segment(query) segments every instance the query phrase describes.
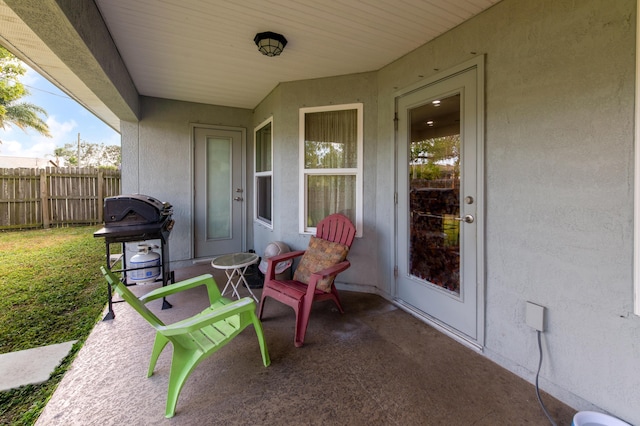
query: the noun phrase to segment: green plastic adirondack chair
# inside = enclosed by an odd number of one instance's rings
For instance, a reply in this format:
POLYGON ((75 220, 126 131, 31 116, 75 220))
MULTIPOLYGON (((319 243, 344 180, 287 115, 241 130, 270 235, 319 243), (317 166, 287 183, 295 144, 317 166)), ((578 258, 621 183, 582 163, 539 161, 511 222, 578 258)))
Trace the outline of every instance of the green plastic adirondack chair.
POLYGON ((215 281, 210 273, 159 288, 139 298, 134 295, 114 274, 105 267, 101 267, 103 275, 117 293, 156 329, 156 335, 147 376, 150 377, 153 373, 158 357, 169 342, 173 343, 173 354, 171 365, 165 414, 167 418, 173 417, 180 392, 190 374, 200 362, 221 348, 249 325, 253 325, 258 338, 264 366, 271 364, 264 337, 262 326, 255 313, 256 306, 254 300, 248 297, 235 301, 222 297, 215 281), (145 303, 185 290, 193 288, 200 285, 206 285, 211 306, 191 317, 169 325, 164 324, 146 307, 145 303))

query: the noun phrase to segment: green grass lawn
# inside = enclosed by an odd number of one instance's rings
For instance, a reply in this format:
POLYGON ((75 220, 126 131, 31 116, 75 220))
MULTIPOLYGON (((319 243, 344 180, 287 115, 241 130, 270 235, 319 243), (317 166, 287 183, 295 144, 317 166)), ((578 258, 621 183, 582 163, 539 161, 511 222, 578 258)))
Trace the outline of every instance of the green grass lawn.
POLYGON ((0 425, 30 425, 34 423, 79 349, 95 324, 99 320, 107 299, 107 289, 99 268, 105 261, 104 239, 93 238, 97 226, 0 233, 0 353, 4 353, 75 340, 79 341, 47 382, 39 385, 31 385, 0 393, 0 425))

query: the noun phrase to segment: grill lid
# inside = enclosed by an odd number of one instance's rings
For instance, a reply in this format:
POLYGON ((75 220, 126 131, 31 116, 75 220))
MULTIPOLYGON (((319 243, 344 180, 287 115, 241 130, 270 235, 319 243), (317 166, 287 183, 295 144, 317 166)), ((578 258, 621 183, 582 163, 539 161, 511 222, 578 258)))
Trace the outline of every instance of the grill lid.
POLYGON ((172 205, 166 202, 162 202, 150 196, 139 194, 133 194, 129 195, 122 195, 104 198, 104 216, 105 226, 127 226, 158 223, 164 221, 172 215, 172 205))

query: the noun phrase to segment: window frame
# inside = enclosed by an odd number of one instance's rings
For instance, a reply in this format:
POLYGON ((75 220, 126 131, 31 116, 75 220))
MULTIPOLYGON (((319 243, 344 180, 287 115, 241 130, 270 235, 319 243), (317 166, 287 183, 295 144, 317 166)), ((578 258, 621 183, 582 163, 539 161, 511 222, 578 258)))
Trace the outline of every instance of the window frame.
POLYGON ((274 188, 273 165, 273 116, 271 116, 254 128, 254 153, 253 157, 254 163, 254 180, 253 213, 254 221, 268 228, 273 229, 273 211, 274 203, 273 194, 274 188), (271 146, 269 154, 271 167, 270 170, 258 172, 258 151, 257 147, 258 143, 257 133, 268 125, 271 125, 271 146), (264 177, 270 177, 271 184, 270 193, 271 219, 269 220, 259 215, 259 207, 258 203, 259 199, 260 186, 258 180, 264 177))
POLYGON ((355 216, 356 237, 362 237, 363 207, 363 159, 364 134, 363 103, 344 104, 299 108, 299 171, 299 233, 315 235, 317 227, 307 227, 306 222, 308 203, 308 176, 327 176, 356 176, 356 182, 355 195, 356 193, 355 216), (329 168, 305 169, 305 116, 309 113, 349 110, 356 109, 357 119, 356 147, 357 163, 355 168, 329 168))
MULTIPOLYGON (((634 314, 640 317, 640 55, 640 31, 636 31, 636 51, 635 88, 634 147, 634 210, 633 231, 634 235, 633 272, 633 300, 634 314)), ((640 9, 637 8, 636 15, 636 25, 640 24, 640 9)), ((640 5, 640 2, 636 5, 640 5)))

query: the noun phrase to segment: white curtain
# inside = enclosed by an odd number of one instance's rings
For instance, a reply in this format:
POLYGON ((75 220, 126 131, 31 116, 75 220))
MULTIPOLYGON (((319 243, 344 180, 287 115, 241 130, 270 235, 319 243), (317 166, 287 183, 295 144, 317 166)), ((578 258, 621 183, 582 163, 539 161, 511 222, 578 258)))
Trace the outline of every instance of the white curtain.
POLYGON ((357 109, 347 110, 318 112, 305 114, 305 163, 308 168, 352 168, 357 166, 357 109))

